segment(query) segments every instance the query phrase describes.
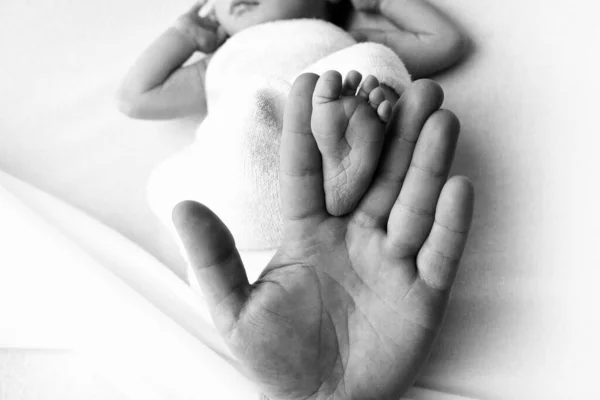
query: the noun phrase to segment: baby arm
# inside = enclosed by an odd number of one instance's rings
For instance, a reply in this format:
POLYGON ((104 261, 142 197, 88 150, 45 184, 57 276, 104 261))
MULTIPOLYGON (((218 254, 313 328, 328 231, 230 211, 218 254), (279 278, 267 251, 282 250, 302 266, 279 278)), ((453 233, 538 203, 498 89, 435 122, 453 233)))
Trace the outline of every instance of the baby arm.
POLYGON ((206 107, 204 79, 208 57, 185 67, 183 65, 195 51, 210 53, 216 50, 225 39, 225 35, 214 22, 198 17, 198 11, 203 3, 199 3, 176 20, 174 25, 161 34, 141 55, 126 75, 117 93, 118 110, 131 117, 141 119, 170 119, 205 112, 206 107))
POLYGON ((407 68, 413 79, 417 79, 430 76, 456 63, 463 55, 466 49, 466 39, 455 24, 433 6, 425 0, 351 0, 358 11, 351 19, 349 29, 357 39, 381 43, 388 46, 398 54, 407 68))

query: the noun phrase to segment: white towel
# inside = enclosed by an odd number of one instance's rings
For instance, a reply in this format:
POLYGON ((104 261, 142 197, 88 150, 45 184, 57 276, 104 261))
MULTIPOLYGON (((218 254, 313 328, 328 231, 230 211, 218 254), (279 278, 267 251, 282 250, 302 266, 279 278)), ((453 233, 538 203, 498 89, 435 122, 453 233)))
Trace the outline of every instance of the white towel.
POLYGON ((358 44, 348 33, 328 22, 309 19, 271 22, 246 29, 228 40, 215 54, 210 62, 206 76, 208 115, 197 131, 195 143, 155 168, 148 185, 149 206, 172 231, 171 210, 178 202, 189 199, 203 203, 214 211, 228 226, 241 250, 262 250, 277 247, 280 242, 282 228, 278 179, 279 149, 283 113, 288 93, 295 78, 305 72, 323 73, 328 70, 337 70, 344 76, 351 70, 358 70, 364 77, 371 74, 400 94, 410 83, 410 77, 400 59, 389 48, 373 43, 358 44))

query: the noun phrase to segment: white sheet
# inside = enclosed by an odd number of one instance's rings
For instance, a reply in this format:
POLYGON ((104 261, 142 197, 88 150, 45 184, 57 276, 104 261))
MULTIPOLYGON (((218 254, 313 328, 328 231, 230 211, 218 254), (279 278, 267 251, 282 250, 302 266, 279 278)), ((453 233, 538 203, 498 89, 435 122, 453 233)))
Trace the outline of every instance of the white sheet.
MULTIPOLYGON (((252 383, 237 371, 228 351, 210 323, 204 302, 162 265, 127 239, 72 207, 0 171, 0 237, 0 242, 9 244, 0 253, 0 265, 11 267, 0 269, 0 312, 4 328, 0 333, 0 348, 73 348, 85 357, 85 366, 100 373, 132 400, 181 400, 211 397, 221 399, 259 399, 259 393, 252 383)), ((406 399, 462 400, 466 398, 415 387, 407 394, 406 399)), ((32 353, 25 353, 7 368, 0 368, 5 382, 11 382, 9 371, 24 367, 19 361, 30 359, 32 353)), ((64 362, 65 354, 57 354, 57 362, 64 362)), ((29 400, 33 397, 22 397, 17 400, 29 400)), ((10 394, 13 383, 6 391, 10 394)), ((73 355, 71 363, 78 359, 73 355)))
POLYGON ((0 255, 0 265, 11 265, 1 270, 0 287, 3 322, 9 330, 3 330, 1 343, 5 346, 37 347, 40 340, 47 345, 48 336, 44 334, 48 330, 87 357, 94 367, 116 383, 132 399, 190 399, 208 393, 231 399, 256 398, 254 386, 210 348, 223 349, 211 328, 203 319, 201 300, 195 298, 190 289, 170 276, 169 272, 124 238, 74 210, 3 176, 2 187, 9 186, 37 210, 45 209, 44 219, 4 188, 0 189, 0 218, 5 222, 0 229, 2 243, 10 243, 0 255), (134 281, 127 279, 135 273, 139 278, 134 281), (135 272, 134 268, 143 268, 145 273, 135 272), (202 377, 202 386, 198 385, 198 376, 202 377), (151 290, 153 298, 148 300, 147 295, 151 290), (56 217, 59 223, 49 222, 56 217))
MULTIPOLYGON (((597 172, 600 168, 595 118, 599 91, 597 45, 591 40, 600 36, 592 2, 460 0, 433 0, 462 23, 474 41, 474 53, 463 65, 439 78, 446 92, 446 105, 458 114, 464 127, 454 172, 468 174, 475 183, 478 198, 474 225, 443 331, 419 382, 422 386, 489 399, 600 397, 595 377, 600 320, 596 309, 599 277, 597 172)), ((110 98, 120 76, 140 50, 188 5, 186 1, 128 0, 28 2, 9 0, 0 2, 0 46, 2 50, 0 89, 0 168, 75 205, 131 239, 179 274, 183 264, 176 247, 144 204, 145 179, 153 166, 191 141, 198 118, 168 123, 145 123, 126 120, 113 110, 110 98)), ((40 314, 38 297, 45 293, 43 304, 73 305, 96 304, 73 278, 78 270, 68 270, 72 297, 62 297, 41 281, 62 282, 47 269, 39 268, 39 281, 25 270, 17 272, 24 291, 3 281, 11 296, 1 302, 3 321, 37 318, 28 322, 59 342, 70 343, 71 335, 58 329, 69 321, 40 314)), ((16 233, 4 237, 2 275, 13 270, 34 255, 13 246, 16 233)), ((13 216, 2 203, 4 230, 13 216)), ((15 337, 24 341, 37 332, 23 330, 15 337)), ((56 247, 46 246, 48 254, 64 246, 57 238, 56 247)), ((191 334, 176 329, 172 334, 192 338, 191 334)), ((116 287, 101 278, 103 287, 116 287)), ((47 233, 57 228, 44 224, 47 233)))

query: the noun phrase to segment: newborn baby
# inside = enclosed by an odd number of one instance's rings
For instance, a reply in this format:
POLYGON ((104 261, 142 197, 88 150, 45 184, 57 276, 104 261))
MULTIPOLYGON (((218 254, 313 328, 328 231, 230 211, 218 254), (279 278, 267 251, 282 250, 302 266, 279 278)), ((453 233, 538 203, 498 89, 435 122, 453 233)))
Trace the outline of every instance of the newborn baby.
MULTIPOLYGON (((311 127, 307 127, 314 135, 322 157, 327 211, 333 215, 344 215, 356 206, 369 184, 382 148, 385 125, 390 117, 392 105, 410 80, 405 69, 415 77, 426 76, 450 65, 460 58, 463 40, 457 29, 439 12, 423 0, 354 0, 354 11, 350 3, 340 0, 215 0, 207 18, 198 15, 205 2, 198 3, 183 15, 144 52, 126 76, 118 95, 120 110, 134 118, 153 119, 175 118, 210 111, 198 134, 204 155, 197 153, 187 159, 206 159, 216 152, 226 159, 229 155, 218 152, 218 146, 210 147, 211 140, 233 132, 223 127, 245 117, 235 113, 247 111, 239 99, 244 99, 244 87, 264 76, 271 78, 270 85, 276 80, 292 83, 294 78, 320 59, 356 43, 354 39, 379 42, 393 50, 399 58, 391 69, 391 75, 407 77, 399 83, 388 76, 388 84, 383 84, 385 77, 369 75, 364 78, 358 71, 348 70, 344 78, 339 72, 313 70, 321 75, 314 93, 311 127), (188 65, 183 65, 196 50, 208 55, 199 61, 188 65), (311 51, 315 56, 311 60, 301 55, 311 51), (294 45, 306 41, 312 48, 294 45), (295 32, 293 24, 305 29, 295 32), (327 42, 329 35, 339 39, 327 42), (218 102, 219 98, 228 99, 228 103, 218 102), (343 33, 340 28, 346 29, 352 36, 343 33), (261 67, 253 71, 257 60, 261 67), (319 37, 320 28, 326 33, 319 37)), ((276 129, 282 112, 276 101, 266 107, 276 129)), ((358 54, 334 65, 338 71, 354 60, 358 65, 364 57, 358 54)), ((219 186, 236 185, 224 176, 206 192, 220 191, 219 186)), ((210 170, 210 166, 185 166, 180 162, 180 171, 195 169, 198 174, 210 170)), ((273 179, 259 176, 257 190, 265 189, 273 179)), ((206 184, 207 179, 198 179, 185 182, 185 186, 206 184)), ((277 154, 278 143, 276 136, 271 136, 273 144, 268 152, 277 154)), ((185 178, 174 171, 164 182, 185 178)), ((259 199, 246 215, 250 214, 266 202, 259 199)), ((247 197, 247 193, 233 193, 229 197, 247 197)), ((262 224, 260 217, 245 224, 262 224)), ((234 137, 243 127, 234 131, 230 140, 236 142, 234 137)), ((265 111, 265 107, 259 107, 252 115, 265 111)), ((278 193, 272 193, 267 198, 278 199, 278 193)), ((163 193, 177 191, 165 187, 163 193)), ((228 153, 228 147, 223 146, 223 153, 228 153)), ((277 245, 269 240, 268 246, 277 245)), ((194 200, 205 202, 203 197, 194 200)))

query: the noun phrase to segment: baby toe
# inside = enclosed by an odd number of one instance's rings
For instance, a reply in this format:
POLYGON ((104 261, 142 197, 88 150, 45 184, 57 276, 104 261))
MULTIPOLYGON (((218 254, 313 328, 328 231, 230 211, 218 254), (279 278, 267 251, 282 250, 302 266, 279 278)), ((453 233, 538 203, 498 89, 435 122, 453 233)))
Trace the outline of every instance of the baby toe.
POLYGON ((377 113, 381 121, 387 124, 390 121, 392 113, 393 108, 391 102, 387 100, 384 100, 379 106, 377 109, 377 113))
POLYGON ((342 95, 345 96, 353 96, 355 95, 362 80, 362 75, 357 71, 351 70, 347 75, 345 79, 343 84, 342 95))
POLYGON ((369 97, 372 91, 379 87, 379 80, 372 75, 369 75, 365 80, 361 86, 359 90, 357 95, 367 101, 369 101, 369 97))
POLYGON ((368 99, 369 103, 374 110, 378 110, 377 109, 386 99, 385 93, 381 87, 378 87, 372 91, 371 92, 368 99))
POLYGON ((314 103, 319 104, 327 103, 337 99, 341 96, 343 87, 341 74, 336 71, 327 71, 318 79, 313 96, 314 103))

